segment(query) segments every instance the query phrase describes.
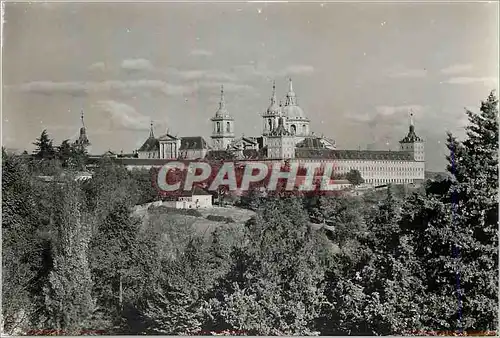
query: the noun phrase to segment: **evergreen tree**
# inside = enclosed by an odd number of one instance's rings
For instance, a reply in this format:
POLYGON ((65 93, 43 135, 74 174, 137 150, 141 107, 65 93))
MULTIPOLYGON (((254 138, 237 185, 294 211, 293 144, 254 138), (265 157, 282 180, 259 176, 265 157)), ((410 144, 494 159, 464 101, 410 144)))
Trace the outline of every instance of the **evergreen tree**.
POLYGON ((364 183, 364 179, 362 178, 361 174, 358 170, 354 170, 354 169, 348 172, 345 177, 353 186, 356 186, 361 184, 364 183))
POLYGON ((423 271, 422 277, 427 290, 427 296, 423 304, 423 325, 428 329, 482 331, 496 329, 498 322, 497 318, 498 290, 497 280, 498 270, 498 203, 497 199, 498 169, 498 101, 492 92, 487 100, 482 102, 480 113, 467 112, 469 119, 466 141, 460 142, 449 133, 447 146, 450 151, 448 169, 452 176, 451 180, 437 183, 425 198, 415 196, 408 200, 402 225, 403 232, 411 237, 415 253, 423 271))
POLYGON ((485 330, 496 328, 498 323, 497 311, 498 293, 498 286, 496 277, 498 273, 498 120, 498 100, 492 91, 487 99, 481 103, 480 113, 468 112, 469 124, 466 128, 467 137, 463 143, 463 150, 453 144, 447 144, 451 152, 449 170, 455 179, 446 198, 451 200, 453 230, 459 233, 454 244, 454 255, 457 261, 457 268, 456 277, 461 280, 459 291, 462 315, 458 324, 466 329, 485 330))
POLYGON ((2 332, 10 334, 17 334, 24 328, 29 328, 29 319, 35 307, 31 299, 31 292, 39 267, 41 255, 37 249, 39 243, 36 230, 37 220, 33 208, 37 201, 34 196, 34 192, 31 182, 31 175, 28 167, 19 156, 7 154, 2 148, 2 265, 2 332))
POLYGON ((63 331, 67 334, 76 333, 91 326, 89 320, 94 310, 94 302, 91 295, 92 289, 91 273, 88 258, 88 249, 91 233, 89 224, 83 212, 80 189, 76 183, 69 181, 62 187, 59 195, 60 199, 60 208, 55 220, 57 227, 57 233, 53 245, 53 267, 44 290, 45 300, 45 308, 47 312, 46 324, 45 328, 50 328, 63 331))
POLYGON ((55 151, 53 145, 53 141, 50 139, 48 134, 46 130, 43 130, 39 138, 38 137, 34 143, 33 143, 36 147, 35 151, 34 152, 36 158, 39 159, 53 159, 55 154, 55 151))
POLYGON ((295 198, 270 198, 258 213, 256 220, 250 223, 247 238, 248 244, 242 249, 233 249, 233 265, 228 274, 221 279, 221 283, 216 289, 206 308, 211 322, 206 324, 212 329, 245 331, 249 334, 279 335, 288 334, 312 334, 315 330, 314 320, 317 316, 321 305, 322 291, 320 285, 323 274, 319 260, 314 249, 318 242, 310 229, 300 202, 295 198))
POLYGON ((85 170, 87 162, 88 157, 88 153, 87 152, 86 147, 78 145, 79 144, 72 144, 70 150, 70 156, 68 160, 68 163, 69 167, 75 170, 85 170))
POLYGON ((64 140, 58 148, 57 150, 57 154, 59 159, 62 163, 63 168, 68 166, 68 162, 71 157, 72 153, 72 149, 71 145, 68 140, 64 140))
POLYGON ((133 268, 139 260, 136 240, 139 227, 138 221, 130 216, 130 212, 127 206, 122 202, 118 201, 113 207, 102 223, 98 224, 97 231, 94 235, 91 242, 91 261, 92 273, 95 286, 94 291, 97 296, 98 304, 106 316, 114 320, 121 312, 123 303, 129 301, 130 293, 133 293, 133 268))

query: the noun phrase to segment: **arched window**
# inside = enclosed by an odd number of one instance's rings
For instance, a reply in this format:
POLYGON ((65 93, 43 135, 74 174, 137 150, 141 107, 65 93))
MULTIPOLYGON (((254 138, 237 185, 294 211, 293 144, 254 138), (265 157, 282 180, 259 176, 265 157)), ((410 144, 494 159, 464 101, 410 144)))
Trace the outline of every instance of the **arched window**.
POLYGON ((226 125, 226 132, 229 132, 227 133, 231 132, 230 123, 231 122, 227 122, 226 125))
POLYGON ((220 122, 217 122, 216 126, 217 124, 217 133, 220 133, 221 131, 221 129, 220 122))
POLYGON ((269 131, 272 131, 273 127, 273 124, 272 119, 268 119, 268 127, 269 131))
POLYGON ((294 135, 296 134, 296 126, 295 125, 291 125, 291 134, 294 135))

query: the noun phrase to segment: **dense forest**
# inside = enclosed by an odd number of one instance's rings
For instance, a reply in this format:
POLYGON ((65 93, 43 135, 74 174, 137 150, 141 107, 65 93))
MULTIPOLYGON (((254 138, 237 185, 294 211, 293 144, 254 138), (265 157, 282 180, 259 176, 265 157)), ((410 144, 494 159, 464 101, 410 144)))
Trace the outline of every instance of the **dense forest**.
POLYGON ((284 335, 411 335, 488 331, 497 330, 498 319, 498 100, 492 92, 482 104, 479 113, 467 112, 469 120, 464 141, 449 134, 447 138, 449 177, 427 183, 423 190, 403 196, 390 186, 380 197, 370 193, 362 196, 250 196, 242 202, 242 207, 255 209, 255 215, 244 227, 220 226, 208 236, 201 236, 192 229, 173 225, 159 229, 151 223, 142 224, 131 212, 132 207, 155 197, 149 171, 129 171, 104 158, 89 181, 75 182, 69 173, 84 169, 86 152, 65 141, 56 148, 45 130, 35 143, 37 148, 33 157, 3 153, 2 160, 2 331, 8 334, 56 334, 133 334, 194 335, 199 334, 284 335), (37 178, 41 175, 58 175, 59 179, 48 183, 37 178), (312 219, 328 226, 312 227, 312 219))

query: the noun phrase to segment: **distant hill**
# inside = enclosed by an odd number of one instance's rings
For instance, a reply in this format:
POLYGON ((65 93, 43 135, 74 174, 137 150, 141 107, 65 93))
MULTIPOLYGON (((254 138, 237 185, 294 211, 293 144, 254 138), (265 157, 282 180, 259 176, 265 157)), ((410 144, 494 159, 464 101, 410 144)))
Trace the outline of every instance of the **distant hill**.
POLYGON ((22 153, 24 151, 16 148, 10 148, 4 147, 5 152, 8 154, 17 154, 17 155, 22 153))

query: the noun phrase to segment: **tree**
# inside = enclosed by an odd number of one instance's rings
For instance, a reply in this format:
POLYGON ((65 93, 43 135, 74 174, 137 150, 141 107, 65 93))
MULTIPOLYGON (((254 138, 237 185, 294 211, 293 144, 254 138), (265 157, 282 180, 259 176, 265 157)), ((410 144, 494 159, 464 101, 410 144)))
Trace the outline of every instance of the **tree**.
POLYGON ((221 272, 220 266, 214 267, 210 262, 210 255, 202 238, 194 236, 186 245, 183 252, 179 257, 162 260, 162 273, 158 283, 151 285, 149 292, 142 298, 140 307, 142 315, 150 325, 145 332, 153 334, 189 334, 201 330, 202 318, 201 304, 207 290, 211 289, 215 280, 221 272))
POLYGON ((487 100, 483 102, 479 113, 467 112, 470 124, 466 127, 467 137, 462 143, 449 133, 447 146, 450 151, 448 169, 452 176, 452 179, 434 184, 432 191, 428 190, 426 196, 415 196, 408 200, 402 225, 402 230, 405 235, 410 236, 415 254, 422 268, 423 281, 427 290, 427 296, 424 303, 423 327, 448 330, 491 330, 497 328, 497 301, 498 287, 496 277, 498 273, 498 194, 497 190, 498 174, 498 101, 492 92, 487 100))
POLYGON ((35 151, 34 152, 36 158, 39 159, 53 159, 55 154, 55 151, 53 145, 53 141, 50 139, 48 134, 46 130, 43 130, 39 138, 38 137, 34 143, 33 143, 36 147, 35 151))
POLYGON ((85 146, 83 146, 76 144, 72 144, 70 150, 70 157, 68 161, 68 163, 69 167, 75 170, 85 170, 87 162, 88 156, 87 151, 85 146))
POLYGON ((68 140, 64 140, 58 148, 57 150, 57 154, 59 159, 62 163, 63 168, 68 166, 68 162, 71 157, 72 153, 72 147, 68 140))
POLYGON ((88 248, 91 235, 91 229, 84 213, 81 201, 81 192, 76 182, 68 181, 59 191, 60 202, 58 213, 55 218, 56 234, 53 244, 53 267, 44 289, 45 301, 45 308, 48 314, 45 327, 63 331, 70 334, 90 327, 89 319, 94 310, 94 301, 91 295, 92 291, 92 284, 91 273, 88 258, 88 248))
POLYGON ((305 213, 298 199, 292 197, 286 199, 270 198, 259 211, 256 219, 248 224, 247 245, 242 249, 236 249, 232 251, 233 265, 228 274, 221 279, 205 309, 210 319, 206 325, 212 330, 237 330, 259 335, 280 334, 310 334, 315 331, 314 320, 318 315, 322 299, 321 279, 323 274, 319 260, 314 249, 317 245, 316 237, 309 228, 305 213))
POLYGON ((139 222, 130 216, 130 212, 126 204, 120 201, 116 202, 102 223, 98 224, 97 231, 94 235, 90 245, 91 251, 91 261, 92 273, 95 284, 94 291, 98 296, 98 305, 103 309, 106 316, 115 319, 121 312, 122 306, 124 302, 128 301, 127 293, 130 293, 130 287, 134 286, 132 270, 135 265, 139 260, 136 241, 139 228, 139 222))
POLYGON ((484 330, 496 328, 498 323, 496 307, 498 300, 498 285, 494 276, 498 275, 498 135, 498 99, 492 91, 487 99, 481 103, 480 113, 467 111, 469 124, 466 128, 467 137, 463 143, 463 147, 457 146, 456 141, 448 144, 450 151, 448 171, 454 176, 454 181, 448 194, 442 197, 447 203, 451 198, 451 206, 453 218, 453 230, 458 235, 454 244, 455 251, 454 255, 457 261, 457 274, 462 280, 459 291, 463 308, 463 318, 459 318, 459 325, 463 325, 467 329, 475 328, 484 330))
POLYGON ((155 201, 159 199, 159 193, 157 189, 155 189, 155 184, 154 179, 156 178, 156 174, 154 168, 149 170, 134 170, 130 173, 132 178, 135 182, 137 186, 139 195, 136 204, 142 204, 149 203, 155 201))
POLYGON ((364 179, 362 178, 361 174, 358 170, 352 169, 354 170, 350 170, 349 173, 346 174, 346 178, 352 185, 356 186, 361 184, 364 183, 364 179))
POLYGON ((37 229, 39 223, 33 210, 37 202, 35 191, 32 186, 31 177, 28 166, 24 163, 24 159, 15 155, 7 154, 2 148, 2 285, 2 331, 11 334, 17 334, 29 326, 29 319, 35 308, 32 299, 31 290, 36 281, 37 273, 40 268, 40 253, 37 249, 39 244, 37 229))

